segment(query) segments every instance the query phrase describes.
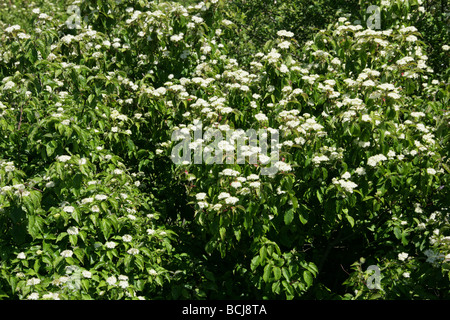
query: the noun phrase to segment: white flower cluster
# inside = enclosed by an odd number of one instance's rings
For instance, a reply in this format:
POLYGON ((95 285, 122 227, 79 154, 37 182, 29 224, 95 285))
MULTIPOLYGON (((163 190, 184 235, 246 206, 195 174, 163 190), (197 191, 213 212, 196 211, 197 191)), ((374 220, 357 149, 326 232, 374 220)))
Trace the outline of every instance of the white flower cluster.
POLYGON ((371 156, 367 161, 367 163, 368 165, 373 167, 377 166, 377 164, 383 161, 387 160, 386 156, 382 155, 384 154, 379 154, 377 155, 371 156))
POLYGON ((279 129, 290 131, 299 134, 305 138, 311 136, 323 137, 328 134, 323 130, 324 128, 321 124, 317 123, 316 118, 312 117, 310 114, 306 113, 302 115, 299 115, 300 111, 293 109, 288 111, 284 110, 278 114, 277 119, 281 124, 279 129))
POLYGON ((347 179, 350 179, 351 175, 349 172, 345 172, 341 177, 341 179, 337 179, 335 176, 332 180, 332 183, 336 185, 340 185, 344 190, 350 193, 353 193, 353 189, 355 189, 358 185, 347 179))

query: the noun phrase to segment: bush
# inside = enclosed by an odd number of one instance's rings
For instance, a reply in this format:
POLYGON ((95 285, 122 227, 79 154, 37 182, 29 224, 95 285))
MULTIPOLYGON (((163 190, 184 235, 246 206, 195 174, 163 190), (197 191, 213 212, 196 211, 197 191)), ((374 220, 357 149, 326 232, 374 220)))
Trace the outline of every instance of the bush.
POLYGON ((427 27, 440 16, 427 4, 423 19, 420 1, 380 1, 381 29, 371 29, 367 21, 374 16, 363 1, 355 8, 348 3, 321 1, 312 6, 303 1, 273 3, 257 1, 209 1, 194 3, 96 0, 66 4, 32 3, 19 15, 6 14, 15 25, 5 25, 1 33, 0 140, 0 295, 5 299, 441 299, 449 298, 449 140, 448 47, 435 39, 447 39, 447 33, 433 34, 427 27), (433 69, 439 61, 445 69, 433 69), (430 60, 426 52, 438 53, 430 60), (256 14, 260 8, 270 14, 256 14))

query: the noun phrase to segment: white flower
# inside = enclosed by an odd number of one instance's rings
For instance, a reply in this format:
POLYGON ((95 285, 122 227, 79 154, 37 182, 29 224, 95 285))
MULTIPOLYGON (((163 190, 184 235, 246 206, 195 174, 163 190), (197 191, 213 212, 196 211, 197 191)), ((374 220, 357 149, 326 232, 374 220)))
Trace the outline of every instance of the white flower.
POLYGON ((262 113, 259 113, 255 115, 256 120, 261 121, 267 121, 268 119, 266 115, 262 113))
POLYGON ((26 259, 26 256, 24 252, 20 252, 17 256, 17 259, 26 259))
POLYGON ((366 87, 372 87, 376 85, 374 81, 370 80, 367 80, 363 82, 362 85, 366 87))
POLYGON ((59 295, 59 293, 47 293, 49 294, 44 294, 42 297, 43 300, 47 299, 60 300, 59 295))
POLYGON ((200 201, 197 203, 201 210, 202 209, 206 208, 210 205, 206 202, 204 201, 200 201))
POLYGON ((91 278, 92 274, 90 271, 84 270, 82 273, 83 277, 87 278, 91 278))
POLYGON ((278 44, 279 49, 280 48, 283 49, 288 49, 290 46, 290 42, 288 41, 284 41, 278 44))
POLYGON ((95 199, 98 200, 104 200, 108 198, 108 196, 101 194, 97 195, 95 195, 95 199))
POLYGON ((408 255, 408 254, 403 252, 398 254, 398 259, 401 261, 405 261, 407 259, 408 255))
POLYGON ((1 188, 2 192, 8 192, 12 190, 12 187, 10 186, 5 186, 1 188))
POLYGON ((221 192, 218 197, 219 200, 227 198, 231 196, 229 193, 225 192, 221 192))
POLYGON ((266 155, 262 154, 259 155, 259 162, 260 160, 261 164, 265 164, 269 163, 270 159, 270 157, 266 155))
POLYGON ((124 275, 119 275, 118 278, 118 280, 123 281, 127 281, 129 279, 128 276, 124 275))
POLYGON ((95 205, 91 207, 92 212, 100 212, 100 208, 96 205, 95 205))
POLYGON ((4 168, 5 171, 8 172, 13 172, 15 170, 15 166, 13 165, 6 165, 4 168))
POLYGON ((315 156, 312 160, 312 162, 316 164, 317 165, 324 161, 328 161, 329 159, 328 157, 323 155, 324 156, 315 156))
POLYGON ((380 154, 373 156, 368 159, 367 164, 373 167, 375 167, 379 162, 387 160, 387 159, 383 154, 380 154))
POLYGON ((185 34, 181 33, 177 35, 172 35, 170 38, 171 41, 176 42, 183 40, 184 35, 185 34))
POLYGON ((193 16, 192 19, 193 22, 196 23, 202 23, 204 21, 203 18, 197 16, 193 16))
POLYGON ((360 167, 356 169, 355 172, 356 173, 360 176, 365 174, 366 172, 364 168, 360 167))
POLYGON ((432 175, 436 174, 436 170, 432 168, 427 168, 427 173, 431 175, 432 175))
POLYGON ((288 73, 289 72, 289 68, 284 64, 281 64, 280 68, 280 72, 284 73, 288 73))
POLYGON ((361 147, 366 148, 370 147, 370 141, 360 141, 359 144, 361 147))
POLYGON ((63 211, 69 213, 73 213, 73 212, 75 208, 72 206, 65 206, 63 209, 63 211))
POLYGON ((156 233, 157 232, 153 229, 147 229, 146 231, 148 235, 152 235, 156 233))
POLYGON ((9 82, 6 82, 3 89, 6 90, 8 90, 14 87, 15 85, 15 83, 11 81, 7 81, 9 82))
POLYGON ((283 30, 279 30, 277 33, 278 36, 281 37, 293 37, 294 35, 295 34, 289 31, 283 30))
POLYGON ((71 158, 71 156, 64 155, 56 157, 57 160, 61 162, 66 162, 70 160, 71 158))
POLYGON ((225 199, 225 203, 228 204, 229 204, 233 205, 239 201, 239 198, 235 197, 229 197, 225 199))
POLYGON ((111 286, 115 285, 117 281, 117 278, 114 276, 110 276, 112 277, 108 277, 106 280, 107 283, 111 286))
POLYGON ((247 176, 246 180, 259 180, 259 176, 255 174, 249 174, 251 175, 247 176))
POLYGON ((94 201, 94 198, 85 198, 81 200, 81 204, 92 203, 90 202, 94 201))
POLYGON ((127 235, 122 236, 122 240, 125 242, 131 242, 132 240, 132 236, 127 234, 127 235))
POLYGON ((271 52, 268 53, 266 57, 269 62, 272 63, 276 63, 281 56, 276 50, 277 49, 272 48, 271 52))
POLYGON ((390 92, 389 94, 388 92, 388 97, 393 98, 391 99, 395 99, 397 100, 401 98, 401 95, 398 94, 394 92, 390 92))
POLYGON ((353 193, 353 189, 359 186, 351 181, 333 178, 332 182, 334 183, 332 184, 338 184, 346 191, 350 193, 353 193))
POLYGON ((292 170, 291 166, 288 164, 282 161, 278 161, 273 165, 276 167, 280 170, 284 172, 287 172, 292 170))
POLYGON ((260 186, 260 182, 258 181, 254 181, 252 182, 251 183, 250 181, 249 186, 255 188, 259 188, 260 186))
POLYGON ((237 181, 234 181, 230 183, 231 187, 236 188, 240 188, 242 186, 241 182, 237 181))
POLYGON ((157 275, 158 274, 156 270, 152 269, 150 271, 149 269, 149 274, 152 275, 157 275))
POLYGON ((233 176, 235 177, 239 175, 240 173, 238 171, 231 169, 225 169, 219 174, 222 175, 229 176, 233 176))
POLYGON ((31 278, 27 280, 27 284, 28 286, 37 285, 41 282, 39 278, 31 278))
POLYGON ((113 242, 106 242, 105 245, 107 248, 112 249, 116 247, 117 243, 113 242))
POLYGON ((140 250, 136 248, 131 248, 126 252, 132 255, 134 255, 139 254, 140 250))
POLYGON ((443 45, 442 48, 444 51, 448 51, 450 48, 450 46, 448 45, 443 45))
POLYGON ((67 258, 72 257, 73 253, 73 251, 71 250, 65 250, 61 252, 61 256, 67 258))
POLYGON ((32 293, 28 296, 28 300, 38 300, 39 298, 39 293, 34 292, 32 293))
POLYGON ((77 227, 70 227, 67 229, 67 233, 70 235, 76 235, 80 232, 79 231, 77 227))
POLYGON ((345 172, 341 177, 344 179, 350 179, 351 175, 349 172, 345 172))

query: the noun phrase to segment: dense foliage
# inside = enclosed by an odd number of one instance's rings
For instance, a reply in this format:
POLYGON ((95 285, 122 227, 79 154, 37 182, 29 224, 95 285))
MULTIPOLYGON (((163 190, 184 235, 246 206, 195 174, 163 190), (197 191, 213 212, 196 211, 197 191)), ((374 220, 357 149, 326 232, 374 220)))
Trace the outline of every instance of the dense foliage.
POLYGON ((0 16, 0 296, 4 299, 450 299, 450 226, 449 221, 450 145, 448 8, 444 2, 419 0, 345 1, 271 1, 251 0, 159 1, 137 0, 33 1, 18 0, 1 3, 0 16), (213 146, 217 149, 238 151, 234 142, 249 129, 266 131, 270 137, 279 132, 277 173, 261 174, 270 164, 257 147, 242 146, 247 156, 242 164, 234 155, 226 161, 174 163, 173 150, 180 140, 190 139, 189 150, 208 142, 206 136, 196 137, 197 130, 220 132, 229 139, 213 146), (379 29, 367 21, 380 21, 379 29))

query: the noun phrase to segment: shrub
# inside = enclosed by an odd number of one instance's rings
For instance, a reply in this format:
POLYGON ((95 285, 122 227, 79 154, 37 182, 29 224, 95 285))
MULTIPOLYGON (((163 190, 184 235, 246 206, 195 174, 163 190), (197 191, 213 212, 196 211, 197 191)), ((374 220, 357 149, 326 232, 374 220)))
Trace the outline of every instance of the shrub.
POLYGON ((449 164, 448 59, 443 42, 438 50, 428 25, 438 17, 429 5, 424 7, 426 19, 422 21, 420 1, 380 1, 381 29, 371 29, 367 22, 371 15, 362 1, 357 7, 323 0, 312 7, 302 1, 271 3, 263 8, 272 14, 256 15, 262 1, 209 1, 194 3, 101 0, 74 2, 71 12, 65 4, 33 3, 24 10, 30 15, 6 16, 20 24, 6 25, 1 34, 0 139, 0 295, 6 299, 265 299, 331 298, 336 299, 387 299, 448 298, 449 275, 449 164), (176 162, 179 147, 184 148, 184 164, 176 162), (439 56, 446 70, 434 70, 439 56), (431 60, 426 52, 438 52, 431 60))

